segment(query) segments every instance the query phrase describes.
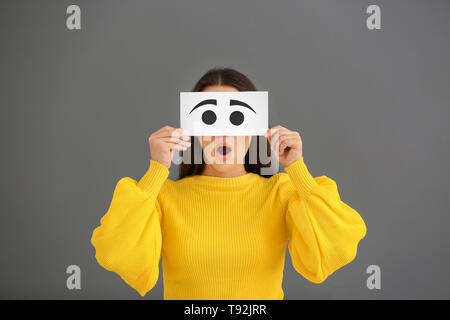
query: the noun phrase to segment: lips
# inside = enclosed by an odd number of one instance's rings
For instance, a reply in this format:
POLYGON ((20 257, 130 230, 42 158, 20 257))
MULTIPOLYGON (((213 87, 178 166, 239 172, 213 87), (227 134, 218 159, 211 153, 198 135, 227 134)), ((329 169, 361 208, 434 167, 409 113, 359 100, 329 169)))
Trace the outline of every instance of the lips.
POLYGON ((219 155, 224 156, 228 155, 232 150, 231 148, 225 145, 224 145, 217 147, 216 150, 219 154, 219 155))

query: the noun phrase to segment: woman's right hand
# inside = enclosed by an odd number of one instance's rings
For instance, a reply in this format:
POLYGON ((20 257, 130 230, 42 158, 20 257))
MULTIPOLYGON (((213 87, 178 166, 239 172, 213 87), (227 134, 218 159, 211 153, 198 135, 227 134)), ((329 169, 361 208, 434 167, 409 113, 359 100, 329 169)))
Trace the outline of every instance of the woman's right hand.
POLYGON ((149 141, 151 160, 157 161, 164 165, 169 169, 173 158, 173 150, 180 150, 185 151, 191 145, 189 136, 183 135, 183 128, 174 128, 169 126, 165 126, 150 135, 148 141, 149 141))

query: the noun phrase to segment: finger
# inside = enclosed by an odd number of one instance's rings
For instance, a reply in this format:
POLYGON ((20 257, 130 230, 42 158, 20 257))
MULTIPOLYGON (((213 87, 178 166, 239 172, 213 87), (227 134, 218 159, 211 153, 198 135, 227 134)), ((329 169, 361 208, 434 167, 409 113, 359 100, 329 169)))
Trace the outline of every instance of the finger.
POLYGON ((280 142, 280 147, 279 145, 280 151, 280 153, 283 153, 286 148, 290 147, 294 147, 298 144, 298 140, 296 139, 284 139, 284 140, 280 142))
POLYGON ((288 130, 280 125, 276 125, 269 129, 269 131, 273 133, 278 131, 282 132, 280 131, 288 130))
POLYGON ((273 130, 278 129, 286 129, 286 128, 280 125, 275 125, 277 126, 273 126, 272 128, 269 128, 273 130))
POLYGON ((161 128, 156 132, 159 132, 164 133, 169 132, 175 129, 175 128, 167 125, 161 128))
POLYGON ((190 138, 186 133, 186 131, 182 128, 177 128, 172 131, 171 132, 171 136, 177 137, 187 141, 191 139, 190 138))
POLYGON ((289 139, 300 139, 299 136, 292 132, 281 132, 279 133, 280 143, 282 140, 289 139))
POLYGON ((157 137, 169 135, 169 134, 166 133, 170 132, 171 128, 173 129, 173 128, 169 126, 165 126, 161 128, 153 133, 152 134, 153 137, 157 137))
POLYGON ((293 140, 299 142, 301 142, 301 140, 300 136, 294 133, 287 133, 289 134, 284 133, 280 133, 279 135, 280 143, 286 140, 293 140))
POLYGON ((279 129, 275 128, 277 129, 270 128, 266 134, 266 136, 270 144, 272 144, 273 135, 277 132, 278 132, 279 129))
POLYGON ((278 125, 273 127, 269 129, 268 129, 265 135, 266 137, 268 132, 273 132, 277 131, 282 132, 287 134, 292 133, 297 133, 298 135, 298 132, 290 130, 282 126, 278 125))
POLYGON ((185 134, 184 129, 180 128, 174 128, 169 126, 165 126, 167 127, 164 127, 154 134, 155 137, 165 137, 163 138, 170 137, 175 137, 180 138, 186 141, 190 141, 190 137, 189 136, 185 134))
POLYGON ((169 147, 170 150, 179 150, 184 151, 188 149, 188 147, 182 145, 177 143, 168 142, 164 144, 168 147, 169 147))
POLYGON ((170 142, 185 143, 189 144, 192 142, 184 140, 180 137, 172 136, 163 136, 158 138, 163 141, 170 142))
POLYGON ((301 141, 299 137, 291 135, 285 135, 279 137, 279 143, 280 147, 283 143, 283 146, 286 146, 283 149, 286 147, 293 147, 298 144, 301 144, 301 141))
POLYGON ((295 132, 280 126, 276 126, 268 130, 269 132, 269 136, 276 132, 278 132, 281 134, 279 135, 285 134, 289 134, 295 132))
POLYGON ((161 138, 161 139, 163 142, 174 143, 180 144, 184 146, 189 147, 191 146, 191 142, 182 140, 182 139, 175 137, 167 137, 165 138, 161 138))
POLYGON ((270 136, 269 141, 270 144, 272 149, 276 150, 279 146, 281 136, 279 131, 276 132, 270 136))
POLYGON ((279 134, 280 133, 276 132, 274 133, 273 133, 270 139, 271 139, 270 146, 272 150, 276 153, 280 152, 279 151, 279 134))
POLYGON ((268 129, 265 133, 264 135, 267 139, 270 144, 270 136, 269 132, 270 134, 270 129, 268 129))
POLYGON ((301 139, 299 134, 298 133, 298 132, 287 130, 283 130, 285 131, 279 131, 279 144, 280 144, 284 141, 285 141, 289 140, 292 145, 298 144, 301 143, 301 139))

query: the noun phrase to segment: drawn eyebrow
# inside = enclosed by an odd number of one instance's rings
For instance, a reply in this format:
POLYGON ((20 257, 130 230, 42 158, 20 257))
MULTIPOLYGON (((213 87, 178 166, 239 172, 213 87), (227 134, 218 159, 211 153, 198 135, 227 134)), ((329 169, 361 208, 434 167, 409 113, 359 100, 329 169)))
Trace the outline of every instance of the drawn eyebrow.
POLYGON ((252 108, 247 104, 241 101, 237 100, 235 100, 231 99, 230 102, 230 106, 235 105, 237 105, 245 107, 251 110, 256 114, 256 113, 253 108, 252 108))
POLYGON ((208 100, 204 100, 198 103, 189 113, 189 114, 197 108, 204 105, 209 104, 217 105, 217 100, 215 99, 206 99, 208 100))

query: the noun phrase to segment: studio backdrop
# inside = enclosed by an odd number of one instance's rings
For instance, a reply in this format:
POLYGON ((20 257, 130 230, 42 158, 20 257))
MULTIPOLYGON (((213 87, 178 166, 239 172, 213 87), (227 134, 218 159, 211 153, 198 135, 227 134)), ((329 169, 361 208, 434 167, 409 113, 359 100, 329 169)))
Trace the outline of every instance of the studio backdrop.
MULTIPOLYGON (((335 272, 322 284, 314 284, 296 273, 287 249, 283 282, 285 299, 383 299, 450 298, 449 269, 450 257, 448 229, 450 222, 449 208, 450 82, 450 1, 364 1, 349 0, 223 1, 190 0, 124 1, 115 0, 37 1, 2 1, 0 8, 1 201, 0 234, 1 269, 0 276, 0 299, 91 299, 95 298, 163 299, 162 266, 156 286, 143 298, 116 274, 105 270, 97 262, 91 240, 92 233, 109 206, 116 183, 123 177, 141 178, 149 166, 148 136, 165 125, 180 127, 180 92, 189 92, 204 73, 213 67, 231 67, 251 78, 259 91, 268 91, 268 126, 281 125, 302 134, 304 160, 314 177, 325 175, 336 181, 341 199, 357 211, 367 224, 367 234, 360 242, 355 260, 335 272), (78 269, 80 277, 80 288, 69 288, 68 279, 78 269), (79 21, 72 18, 74 5, 79 9, 79 21), (377 12, 372 5, 379 9, 378 20, 371 16, 377 12)), ((178 166, 172 165, 169 178, 177 180, 178 166)))

